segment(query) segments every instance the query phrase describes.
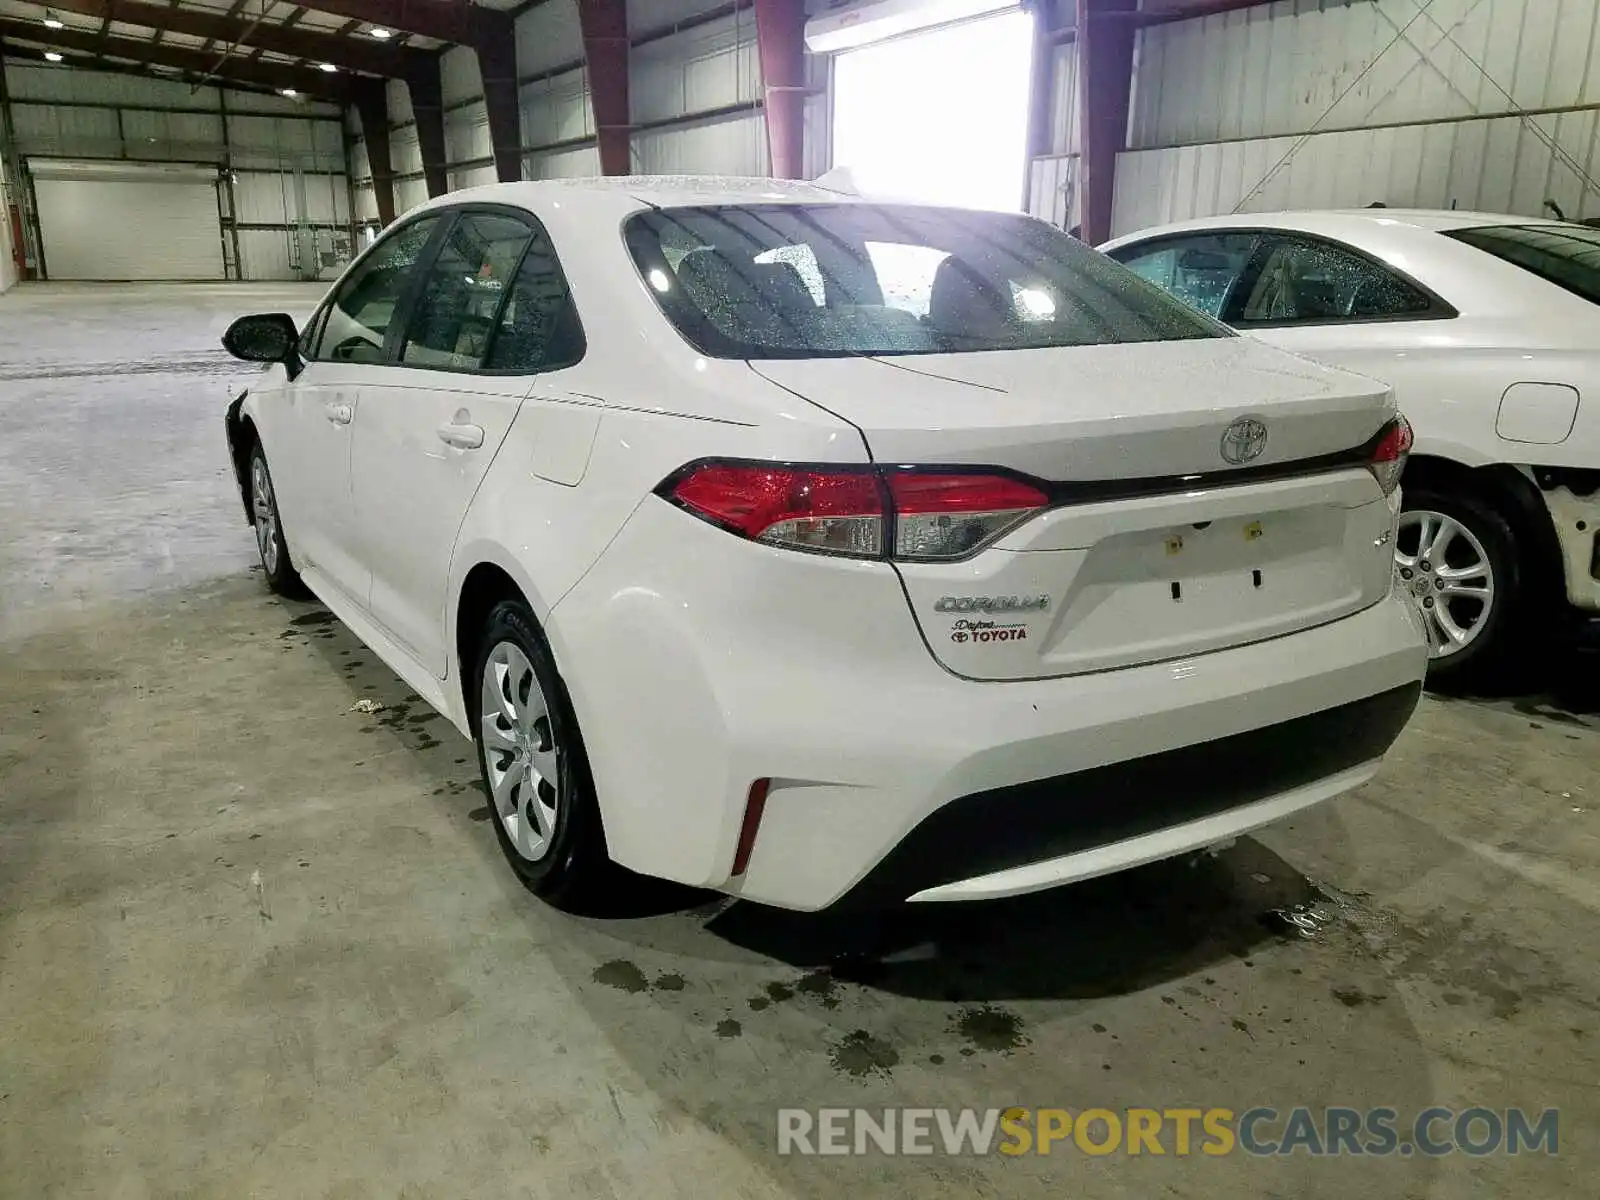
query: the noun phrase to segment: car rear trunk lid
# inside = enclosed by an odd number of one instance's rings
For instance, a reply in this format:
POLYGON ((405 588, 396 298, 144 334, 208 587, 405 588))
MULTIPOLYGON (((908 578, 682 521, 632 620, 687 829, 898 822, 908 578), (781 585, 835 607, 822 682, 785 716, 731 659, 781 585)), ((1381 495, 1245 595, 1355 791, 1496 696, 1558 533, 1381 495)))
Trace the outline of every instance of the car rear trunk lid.
POLYGON ((1053 502, 992 545, 961 561, 897 563, 914 616, 936 660, 961 675, 988 680, 1042 678, 1165 660, 1279 636, 1350 615, 1387 595, 1394 507, 1352 453, 1371 441, 1394 415, 1392 396, 1382 384, 1318 366, 1243 338, 881 359, 765 360, 750 363, 761 375, 858 426, 875 461, 887 465, 994 467, 1042 481, 1053 502))

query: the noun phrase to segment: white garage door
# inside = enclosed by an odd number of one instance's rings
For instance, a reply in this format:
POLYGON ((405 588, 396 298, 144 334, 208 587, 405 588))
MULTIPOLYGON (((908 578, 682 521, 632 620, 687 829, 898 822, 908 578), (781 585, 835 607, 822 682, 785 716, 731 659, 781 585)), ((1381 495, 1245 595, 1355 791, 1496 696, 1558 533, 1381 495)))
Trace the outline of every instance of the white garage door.
POLYGON ((204 280, 224 278, 215 168, 162 164, 107 163, 30 159, 47 273, 50 280, 204 280))

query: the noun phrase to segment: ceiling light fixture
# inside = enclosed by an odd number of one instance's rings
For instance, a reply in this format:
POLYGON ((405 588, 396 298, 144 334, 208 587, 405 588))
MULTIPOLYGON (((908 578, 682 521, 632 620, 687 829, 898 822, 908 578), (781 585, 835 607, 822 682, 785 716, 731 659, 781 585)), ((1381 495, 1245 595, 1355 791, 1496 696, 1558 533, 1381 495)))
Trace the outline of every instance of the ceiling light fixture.
POLYGON ((319 65, 319 69, 326 73, 333 73, 337 72, 339 68, 335 64, 324 62, 319 65))
POLYGON ((47 51, 44 56, 47 61, 54 63, 58 63, 63 61, 63 57, 59 52, 51 51, 47 51))
POLYGON ((299 94, 297 90, 293 88, 284 88, 280 90, 280 94, 286 97, 293 98, 297 97, 299 94))
POLYGON ((375 27, 369 30, 370 36, 380 40, 386 40, 393 36, 393 31, 383 27, 375 27))
POLYGON ((42 23, 48 28, 55 30, 63 29, 65 26, 63 21, 51 11, 47 10, 42 23))

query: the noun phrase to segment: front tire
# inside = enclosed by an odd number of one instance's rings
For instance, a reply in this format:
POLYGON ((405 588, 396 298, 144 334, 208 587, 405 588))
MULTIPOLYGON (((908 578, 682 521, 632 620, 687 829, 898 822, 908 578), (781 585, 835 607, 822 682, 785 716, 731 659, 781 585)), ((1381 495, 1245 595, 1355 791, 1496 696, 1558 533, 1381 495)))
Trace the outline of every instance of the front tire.
POLYGON ((561 909, 585 908, 612 873, 581 735, 562 681, 530 610, 519 600, 504 600, 491 609, 478 642, 472 697, 474 730, 483 781, 499 845, 516 875, 532 892, 561 909))
POLYGON ((258 440, 252 447, 249 464, 253 521, 262 568, 269 590, 280 595, 297 597, 305 595, 304 586, 294 565, 286 539, 264 450, 258 440))
POLYGON ((1429 684, 1448 687, 1489 682, 1506 669, 1531 631, 1524 624, 1528 620, 1529 588, 1526 567, 1517 554, 1515 534, 1506 518, 1493 505, 1469 493, 1433 490, 1421 485, 1406 489, 1396 542, 1396 587, 1408 594, 1417 606, 1430 642, 1429 684))

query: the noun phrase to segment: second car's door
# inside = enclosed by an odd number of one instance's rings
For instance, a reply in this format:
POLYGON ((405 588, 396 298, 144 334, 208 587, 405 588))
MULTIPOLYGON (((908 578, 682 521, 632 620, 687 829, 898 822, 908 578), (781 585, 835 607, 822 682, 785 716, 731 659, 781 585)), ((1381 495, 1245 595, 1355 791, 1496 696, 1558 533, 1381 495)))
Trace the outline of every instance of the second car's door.
MULTIPOLYGON (((552 339, 561 333, 568 298, 546 236, 529 213, 473 207, 458 212, 419 291, 408 305, 405 329, 378 381, 362 389, 362 414, 354 444, 352 479, 361 558, 371 570, 368 610, 376 621, 425 667, 441 678, 446 672, 444 605, 452 550, 461 522, 538 371, 551 363, 552 339)), ((554 356, 571 358, 569 346, 554 356)))

